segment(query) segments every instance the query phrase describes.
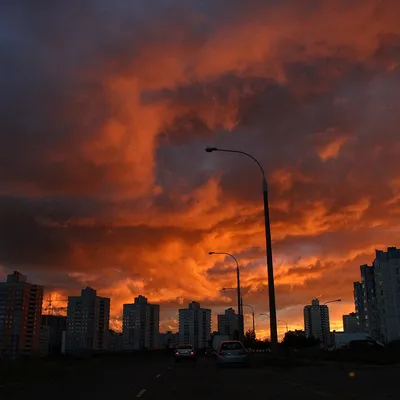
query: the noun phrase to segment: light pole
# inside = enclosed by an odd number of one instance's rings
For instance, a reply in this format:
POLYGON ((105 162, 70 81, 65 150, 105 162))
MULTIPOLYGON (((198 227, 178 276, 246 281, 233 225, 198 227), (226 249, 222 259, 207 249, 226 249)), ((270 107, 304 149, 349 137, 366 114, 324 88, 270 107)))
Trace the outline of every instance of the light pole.
POLYGON ((264 204, 264 219, 265 225, 266 247, 267 266, 268 276, 269 303, 270 309, 270 324, 271 342, 272 350, 277 349, 278 341, 277 327, 275 294, 273 265, 272 248, 272 244, 270 222, 268 192, 268 187, 264 170, 259 161, 251 155, 243 151, 227 149, 221 149, 214 147, 207 147, 204 151, 209 152, 217 151, 240 154, 251 158, 258 166, 262 174, 262 185, 264 204))
POLYGON ((250 307, 252 311, 252 316, 253 328, 254 336, 255 334, 255 314, 254 309, 251 305, 247 304, 242 304, 243 306, 250 307))
MULTIPOLYGON (((278 322, 282 322, 285 323, 286 327, 286 332, 288 332, 288 322, 284 320, 278 320, 278 322)), ((260 315, 264 315, 269 317, 271 316, 267 313, 260 313, 260 315)))
MULTIPOLYGON (((322 344, 326 346, 326 345, 330 343, 331 339, 331 337, 328 329, 328 332, 324 335, 322 337, 322 344)), ((323 305, 327 307, 328 317, 327 316, 329 322, 329 309, 326 305, 330 303, 341 302, 342 300, 340 297, 339 299, 331 300, 324 302, 324 304, 323 305)))
POLYGON ((286 332, 288 332, 288 322, 284 320, 277 320, 284 323, 285 323, 286 327, 286 332))
POLYGON ((217 252, 211 251, 210 250, 209 255, 225 255, 230 257, 234 260, 236 264, 237 286, 237 296, 238 308, 239 328, 240 332, 239 333, 241 339, 244 335, 244 333, 243 320, 241 310, 241 303, 240 282, 240 271, 239 264, 236 258, 232 254, 225 252, 217 252))

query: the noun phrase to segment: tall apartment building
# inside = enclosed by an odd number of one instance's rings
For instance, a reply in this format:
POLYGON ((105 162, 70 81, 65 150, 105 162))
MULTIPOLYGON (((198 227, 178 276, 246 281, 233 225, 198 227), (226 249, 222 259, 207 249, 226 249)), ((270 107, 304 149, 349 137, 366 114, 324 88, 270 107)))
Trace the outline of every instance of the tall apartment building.
POLYGON ((39 355, 40 347, 40 327, 43 296, 43 287, 38 285, 28 283, 25 276, 17 271, 7 276, 6 282, 0 282, 0 355, 5 358, 14 359, 20 356, 35 356, 39 355))
POLYGON ((360 282, 354 282, 353 285, 353 290, 355 306, 355 311, 357 322, 359 332, 367 332, 366 328, 365 327, 366 321, 364 307, 364 297, 362 283, 360 282))
POLYGON ((359 326, 357 317, 356 313, 350 313, 350 314, 342 316, 343 324, 343 331, 347 333, 354 333, 359 332, 359 326))
POLYGON ((320 305, 318 299, 313 299, 311 305, 304 306, 304 328, 306 337, 313 337, 320 340, 322 345, 328 345, 329 343, 330 329, 329 310, 327 305, 320 305))
POLYGON ((190 344, 197 348, 206 348, 211 337, 211 310, 202 308, 200 307, 200 303, 192 301, 187 309, 179 309, 179 344, 190 344))
POLYGON ((122 332, 123 336, 123 346, 125 350, 154 349, 158 347, 159 327, 159 317, 160 309, 159 305, 151 304, 148 301, 146 297, 140 295, 135 298, 133 304, 123 304, 123 328, 122 332))
POLYGON ((373 265, 375 273, 375 278, 376 298, 379 317, 378 323, 382 337, 386 342, 390 342, 394 340, 400 339, 400 250, 395 247, 388 247, 387 251, 376 250, 376 256, 373 265))
POLYGON ((383 342, 390 342, 400 338, 400 250, 395 247, 388 247, 386 251, 380 250, 376 250, 375 258, 372 265, 360 265, 361 278, 361 282, 354 282, 354 293, 356 312, 360 327, 360 331, 368 333, 375 338, 383 342))
POLYGON ((227 308, 224 313, 217 316, 218 322, 218 333, 224 335, 229 335, 233 339, 235 335, 239 334, 239 316, 235 312, 233 308, 227 308))
POLYGON ((110 319, 110 298, 98 297, 99 311, 98 331, 98 335, 97 350, 108 350, 109 329, 110 327, 109 323, 110 319))
POLYGON ((72 296, 68 297, 67 319, 66 346, 66 352, 95 351, 107 350, 107 343, 109 332, 110 306, 110 299, 97 296, 96 290, 88 287, 81 290, 81 296, 72 296))
POLYGON ((354 282, 354 290, 355 308, 360 332, 364 332, 369 334, 376 339, 381 339, 378 305, 376 294, 375 269, 373 265, 372 266, 365 264, 360 266, 361 282, 354 282))

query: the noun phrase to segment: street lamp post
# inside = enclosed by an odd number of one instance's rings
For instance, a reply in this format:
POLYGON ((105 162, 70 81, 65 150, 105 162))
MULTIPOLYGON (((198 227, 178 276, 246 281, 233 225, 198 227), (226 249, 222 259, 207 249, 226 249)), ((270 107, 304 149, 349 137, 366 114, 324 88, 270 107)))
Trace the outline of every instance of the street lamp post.
MULTIPOLYGON (((327 334, 322 336, 322 342, 325 346, 326 345, 330 343, 330 339, 329 330, 327 334)), ((325 306, 330 303, 332 303, 341 302, 342 300, 340 297, 339 299, 331 300, 324 302, 323 306, 324 305, 325 306)), ((327 310, 329 310, 328 307, 327 305, 327 310)))
POLYGON ((284 323, 285 323, 286 328, 286 332, 288 332, 288 322, 284 320, 279 320, 284 323))
POLYGON ((265 175, 264 169, 256 158, 245 152, 237 150, 223 149, 212 147, 207 147, 205 152, 210 152, 217 151, 233 153, 244 155, 252 159, 258 166, 262 174, 262 185, 264 204, 264 219, 265 225, 266 247, 267 266, 268 276, 269 303, 270 309, 270 319, 271 345, 273 350, 277 349, 278 341, 276 310, 275 291, 274 280, 273 261, 272 252, 272 244, 270 222, 268 192, 268 187, 265 175))
MULTIPOLYGON (((288 322, 284 320, 278 320, 278 322, 282 322, 285 323, 286 328, 286 332, 288 332, 288 322)), ((264 315, 269 317, 271 316, 267 313, 260 313, 260 315, 264 315)))
POLYGON ((241 312, 241 302, 240 281, 240 271, 239 264, 236 258, 232 254, 225 252, 217 252, 211 251, 210 250, 209 255, 226 255, 230 257, 234 260, 236 264, 237 286, 237 295, 238 309, 239 327, 240 333, 239 331, 240 338, 243 338, 244 334, 242 313, 241 312))
POLYGON ((254 335, 255 333, 255 314, 254 309, 251 305, 247 304, 241 304, 246 307, 250 307, 252 311, 252 315, 253 329, 254 335))

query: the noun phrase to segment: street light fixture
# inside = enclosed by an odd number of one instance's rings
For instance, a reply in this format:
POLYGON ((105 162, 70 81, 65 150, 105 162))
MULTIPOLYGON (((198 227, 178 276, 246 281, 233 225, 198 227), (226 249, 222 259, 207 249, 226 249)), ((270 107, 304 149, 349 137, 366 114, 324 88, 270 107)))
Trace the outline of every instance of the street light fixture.
POLYGON ((251 305, 247 304, 242 304, 243 307, 250 307, 252 311, 252 316, 253 328, 254 336, 255 334, 255 314, 254 309, 251 305))
MULTIPOLYGON (((286 327, 286 332, 288 332, 288 322, 284 320, 278 320, 278 322, 282 322, 285 323, 286 327)), ((269 317, 271 316, 267 313, 260 313, 260 315, 264 315, 269 317)))
POLYGON ((240 271, 239 264, 236 258, 236 257, 229 253, 225 252, 217 252, 211 251, 210 250, 209 255, 225 255, 230 257, 234 260, 236 264, 237 286, 237 300, 239 324, 239 328, 240 332, 239 331, 240 338, 243 338, 244 334, 243 317, 241 311, 241 303, 240 282, 240 271))
POLYGON ((208 147, 204 150, 209 153, 216 151, 241 154, 251 158, 258 166, 262 174, 262 185, 264 204, 264 219, 265 225, 266 247, 267 266, 268 276, 269 303, 270 309, 270 320, 271 342, 272 350, 277 349, 278 341, 277 327, 276 310, 275 290, 273 265, 272 250, 272 245, 269 210, 268 193, 268 187, 264 170, 259 161, 250 154, 239 150, 223 149, 212 147, 208 147))
POLYGON ((277 320, 284 323, 285 323, 286 327, 286 332, 288 332, 288 322, 284 320, 277 320))
POLYGON ((335 300, 331 300, 324 303, 324 305, 329 304, 327 303, 340 302, 343 300, 341 299, 337 299, 335 300))

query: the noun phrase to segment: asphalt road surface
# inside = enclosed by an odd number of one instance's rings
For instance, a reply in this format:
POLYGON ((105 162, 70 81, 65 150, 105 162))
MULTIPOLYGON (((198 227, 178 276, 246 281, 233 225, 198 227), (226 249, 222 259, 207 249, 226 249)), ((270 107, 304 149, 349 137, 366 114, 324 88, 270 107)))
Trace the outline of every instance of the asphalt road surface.
POLYGON ((400 367, 353 367, 349 365, 329 364, 291 368, 264 366, 263 356, 255 355, 249 368, 218 368, 212 359, 199 358, 196 362, 188 361, 177 363, 169 356, 165 356, 94 360, 84 361, 70 367, 61 374, 50 379, 35 380, 29 384, 16 382, 0 387, 1 398, 16 400, 30 398, 84 399, 109 400, 114 398, 120 400, 140 398, 144 400, 165 399, 197 399, 214 400, 223 398, 236 399, 281 399, 306 398, 310 400, 319 399, 398 399, 397 381, 400 371, 400 367))

